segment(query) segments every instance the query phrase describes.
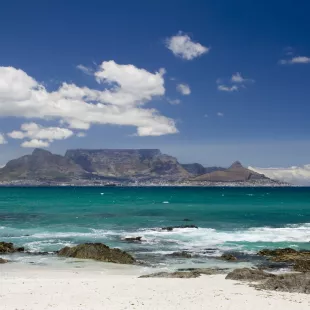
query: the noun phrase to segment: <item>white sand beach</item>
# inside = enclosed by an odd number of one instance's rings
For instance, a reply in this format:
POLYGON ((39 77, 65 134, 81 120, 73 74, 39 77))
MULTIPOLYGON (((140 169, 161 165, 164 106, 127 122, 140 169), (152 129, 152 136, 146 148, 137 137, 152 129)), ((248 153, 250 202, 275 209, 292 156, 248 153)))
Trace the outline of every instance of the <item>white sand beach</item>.
POLYGON ((138 278, 139 274, 135 272, 125 272, 122 276, 117 270, 106 272, 101 270, 71 269, 67 270, 61 269, 54 270, 43 267, 34 266, 12 269, 10 264, 6 264, 0 267, 0 300, 1 310, 42 310, 46 309, 65 310, 73 310, 156 309, 199 309, 260 310, 274 309, 289 310, 310 309, 310 295, 303 294, 283 293, 268 291, 258 291, 244 283, 229 280, 225 280, 225 275, 214 275, 191 279, 174 279, 138 278))

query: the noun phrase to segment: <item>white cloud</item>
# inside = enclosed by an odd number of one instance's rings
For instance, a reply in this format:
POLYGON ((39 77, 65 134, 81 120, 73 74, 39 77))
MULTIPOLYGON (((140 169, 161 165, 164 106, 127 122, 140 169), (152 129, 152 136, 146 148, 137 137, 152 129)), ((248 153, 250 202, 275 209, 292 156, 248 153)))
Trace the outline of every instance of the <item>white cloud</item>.
POLYGON ((37 82, 23 71, 12 67, 0 67, 0 117, 17 117, 29 119, 58 120, 63 125, 71 128, 87 130, 93 124, 104 124, 130 126, 136 127, 138 135, 147 135, 154 136, 178 133, 174 120, 159 114, 158 110, 145 108, 145 104, 156 96, 162 96, 165 92, 163 76, 166 70, 162 69, 154 73, 138 68, 132 65, 120 65, 111 60, 102 63, 94 75, 97 81, 107 87, 102 90, 96 90, 71 84, 63 83, 58 90, 49 93, 43 85, 37 82))
POLYGON ((191 92, 189 85, 185 84, 178 84, 176 88, 178 92, 179 92, 184 95, 189 95, 191 92))
POLYGON ((21 131, 14 131, 10 133, 6 134, 10 137, 14 139, 23 139, 28 138, 35 141, 39 141, 47 140, 49 144, 55 140, 61 140, 66 139, 72 136, 74 132, 66 128, 54 127, 43 127, 33 122, 31 123, 26 123, 21 125, 21 131))
POLYGON ((177 99, 173 99, 167 98, 168 103, 170 103, 172 105, 177 105, 181 103, 181 100, 177 99))
POLYGON ((310 57, 302 56, 296 56, 290 59, 286 60, 283 59, 278 62, 283 65, 288 64, 309 64, 310 62, 310 57))
POLYGON ((79 132, 75 135, 78 137, 83 138, 81 137, 86 137, 86 133, 84 132, 79 132))
POLYGON ((191 60, 204 54, 208 52, 209 52, 210 48, 204 46, 199 43, 197 43, 193 42, 189 36, 180 32, 176 35, 171 37, 166 40, 166 45, 169 50, 171 50, 174 55, 182 58, 187 60, 191 60))
POLYGON ((225 115, 221 112, 219 112, 218 111, 217 116, 222 117, 225 115))
POLYGON ((88 75, 93 75, 93 69, 90 68, 80 64, 79 66, 78 64, 76 68, 84 73, 88 75))
POLYGON ((34 139, 32 140, 23 142, 21 145, 22 147, 27 148, 45 148, 49 147, 50 143, 49 142, 36 139, 34 139))
POLYGON ((3 134, 0 133, 0 146, 2 144, 6 144, 7 142, 3 134))
POLYGON ((285 168, 267 168, 249 167, 249 169, 253 170, 259 173, 261 173, 272 179, 274 179, 286 182, 293 184, 306 185, 310 185, 310 164, 306 165, 300 167, 296 166, 285 168))
POLYGON ((232 75, 231 80, 232 83, 239 83, 244 84, 250 82, 254 82, 254 80, 253 79, 249 79, 245 78, 242 77, 240 72, 236 72, 236 73, 232 75))
POLYGON ((232 86, 218 85, 218 90, 227 92, 231 92, 238 91, 238 87, 235 85, 232 86))

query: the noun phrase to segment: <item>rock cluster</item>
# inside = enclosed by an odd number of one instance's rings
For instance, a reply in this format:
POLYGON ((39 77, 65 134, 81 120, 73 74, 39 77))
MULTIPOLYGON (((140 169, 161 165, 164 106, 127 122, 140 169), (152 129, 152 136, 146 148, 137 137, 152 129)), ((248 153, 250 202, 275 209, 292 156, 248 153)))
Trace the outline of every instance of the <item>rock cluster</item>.
POLYGON ((258 269, 242 268, 240 269, 236 269, 231 272, 227 274, 226 279, 242 281, 254 282, 264 280, 266 279, 275 277, 275 275, 268 273, 258 269))
POLYGON ((91 259, 99 261, 123 264, 133 264, 137 261, 131 255, 119 249, 110 248, 104 244, 100 243, 86 243, 82 244, 72 247, 66 247, 62 249, 58 252, 58 256, 67 257, 86 259, 91 259))
POLYGON ((196 278, 200 276, 200 273, 195 271, 185 272, 181 271, 178 271, 170 273, 168 272, 160 272, 147 275, 143 275, 139 277, 141 278, 196 278))
POLYGON ((258 252, 258 255, 264 256, 271 260, 271 261, 278 262, 284 262, 291 263, 293 264, 293 268, 295 271, 304 272, 309 272, 310 270, 310 251, 298 251, 294 249, 290 248, 286 248, 282 249, 277 249, 273 250, 265 249, 258 252))
POLYGON ((167 231, 173 231, 175 229, 189 228, 193 228, 197 229, 199 228, 195 225, 181 225, 177 226, 170 226, 161 228, 162 230, 167 231))
POLYGON ((0 252, 1 254, 5 254, 19 252, 24 252, 24 248, 22 247, 15 248, 13 244, 14 243, 0 242, 0 252))

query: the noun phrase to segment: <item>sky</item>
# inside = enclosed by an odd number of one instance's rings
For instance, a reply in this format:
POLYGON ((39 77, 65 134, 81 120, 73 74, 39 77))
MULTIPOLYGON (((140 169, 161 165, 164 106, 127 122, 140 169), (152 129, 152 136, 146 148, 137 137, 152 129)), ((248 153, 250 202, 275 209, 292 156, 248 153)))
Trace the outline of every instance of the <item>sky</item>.
POLYGON ((43 147, 60 154, 71 148, 157 148, 178 158, 181 163, 198 162, 208 166, 226 166, 239 159, 245 166, 279 169, 295 166, 310 178, 310 142, 309 104, 310 94, 310 24, 308 20, 309 1, 258 1, 254 0, 174 1, 58 1, 12 1, 3 3, 0 13, 0 166, 15 157, 32 152, 34 147, 43 147))

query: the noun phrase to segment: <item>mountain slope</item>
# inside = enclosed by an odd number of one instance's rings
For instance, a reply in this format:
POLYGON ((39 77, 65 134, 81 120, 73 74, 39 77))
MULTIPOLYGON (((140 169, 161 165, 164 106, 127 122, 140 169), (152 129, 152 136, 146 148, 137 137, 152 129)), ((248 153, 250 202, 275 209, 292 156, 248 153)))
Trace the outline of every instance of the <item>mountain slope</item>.
POLYGON ((192 180, 196 181, 200 181, 219 182, 241 182, 245 181, 264 180, 271 180, 262 174, 257 173, 242 166, 242 164, 238 161, 236 161, 227 169, 220 171, 214 171, 197 177, 192 180))
POLYGON ((45 150, 39 149, 35 149, 31 155, 26 155, 8 162, 0 171, 0 181, 23 180, 50 180, 69 181, 75 178, 79 178, 86 172, 81 167, 69 159, 62 156, 53 154, 45 150))

